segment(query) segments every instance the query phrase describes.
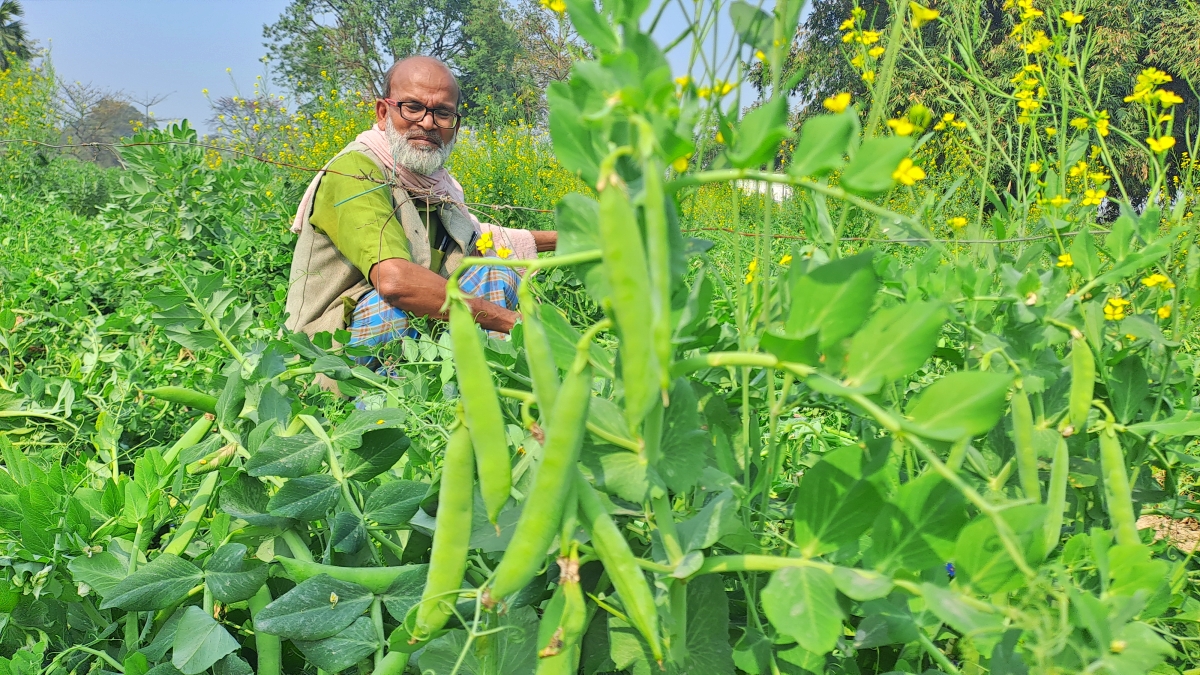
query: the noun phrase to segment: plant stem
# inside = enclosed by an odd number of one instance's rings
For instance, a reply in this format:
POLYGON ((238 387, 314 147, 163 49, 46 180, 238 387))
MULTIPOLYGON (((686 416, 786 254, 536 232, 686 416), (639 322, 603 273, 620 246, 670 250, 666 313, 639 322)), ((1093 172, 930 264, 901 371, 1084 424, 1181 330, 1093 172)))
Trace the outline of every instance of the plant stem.
MULTIPOLYGON (((281 637, 264 633, 255 629, 255 641, 258 658, 256 673, 260 675, 281 675, 281 637)), ((248 602, 252 619, 256 619, 260 613, 273 599, 269 589, 265 583, 248 602)))

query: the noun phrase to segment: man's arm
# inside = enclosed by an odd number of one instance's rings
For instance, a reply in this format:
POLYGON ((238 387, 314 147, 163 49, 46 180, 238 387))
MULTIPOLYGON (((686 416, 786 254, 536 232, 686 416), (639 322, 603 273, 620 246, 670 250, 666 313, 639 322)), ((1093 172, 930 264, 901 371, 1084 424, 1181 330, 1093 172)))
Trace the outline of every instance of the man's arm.
MULTIPOLYGON (((445 312, 441 311, 446 299, 446 279, 422 266, 400 258, 393 258, 377 262, 370 270, 370 281, 378 293, 391 305, 412 315, 445 320, 447 316, 445 312)), ((509 333, 520 315, 513 311, 482 299, 470 298, 467 302, 478 324, 485 329, 509 333)))
POLYGON ((532 235, 538 252, 556 251, 557 239, 557 231, 530 230, 532 235))

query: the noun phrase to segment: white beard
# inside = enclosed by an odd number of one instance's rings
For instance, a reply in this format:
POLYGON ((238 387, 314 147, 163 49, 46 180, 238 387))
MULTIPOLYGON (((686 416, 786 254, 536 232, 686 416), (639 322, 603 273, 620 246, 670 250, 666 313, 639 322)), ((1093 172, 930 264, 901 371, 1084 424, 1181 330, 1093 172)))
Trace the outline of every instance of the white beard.
POLYGON ((396 130, 390 116, 385 121, 385 133, 392 151, 393 159, 395 163, 421 175, 431 175, 444 166, 454 148, 455 140, 444 142, 439 135, 436 139, 439 145, 433 148, 413 146, 409 141, 410 138, 431 138, 418 128, 411 128, 402 134, 396 130))

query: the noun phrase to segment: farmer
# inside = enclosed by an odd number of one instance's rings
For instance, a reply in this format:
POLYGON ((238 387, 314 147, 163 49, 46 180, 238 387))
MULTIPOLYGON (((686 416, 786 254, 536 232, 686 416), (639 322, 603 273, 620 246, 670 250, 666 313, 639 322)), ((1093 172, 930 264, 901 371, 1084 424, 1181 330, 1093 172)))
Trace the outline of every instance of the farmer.
MULTIPOLYGON (((337 154, 311 182, 300 204, 291 230, 299 235, 292 264, 286 308, 288 329, 313 335, 318 332, 349 329, 351 345, 377 345, 406 335, 417 336, 409 317, 445 318, 446 279, 459 265, 464 255, 494 255, 527 258, 555 248, 558 235, 550 231, 513 230, 480 223, 466 208, 461 186, 443 167, 454 146, 462 117, 456 112, 461 94, 455 77, 445 64, 431 57, 415 56, 398 61, 386 74, 384 97, 376 101, 376 125, 364 132, 337 154)), ((461 274, 460 287, 473 298, 468 301, 479 325, 491 331, 510 332, 516 320, 516 289, 520 279, 513 269, 478 265, 461 274)))

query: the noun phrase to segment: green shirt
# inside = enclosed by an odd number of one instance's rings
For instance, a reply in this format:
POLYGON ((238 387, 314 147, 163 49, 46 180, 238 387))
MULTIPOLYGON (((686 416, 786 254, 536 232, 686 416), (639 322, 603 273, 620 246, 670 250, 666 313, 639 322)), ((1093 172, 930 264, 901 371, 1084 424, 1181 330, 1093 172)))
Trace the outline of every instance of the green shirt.
MULTIPOLYGON (((412 260, 410 245, 397 216, 390 190, 385 187, 366 192, 380 185, 383 177, 377 165, 362 152, 349 152, 336 160, 327 168, 338 173, 327 173, 323 178, 316 193, 310 222, 314 228, 329 237, 340 252, 369 280, 371 268, 378 262, 393 258, 412 260), (356 178, 367 175, 371 180, 356 178)), ((437 235, 441 228, 437 210, 418 202, 413 202, 429 230, 432 257, 431 266, 434 271, 440 271, 444 256, 436 247, 437 235)))

